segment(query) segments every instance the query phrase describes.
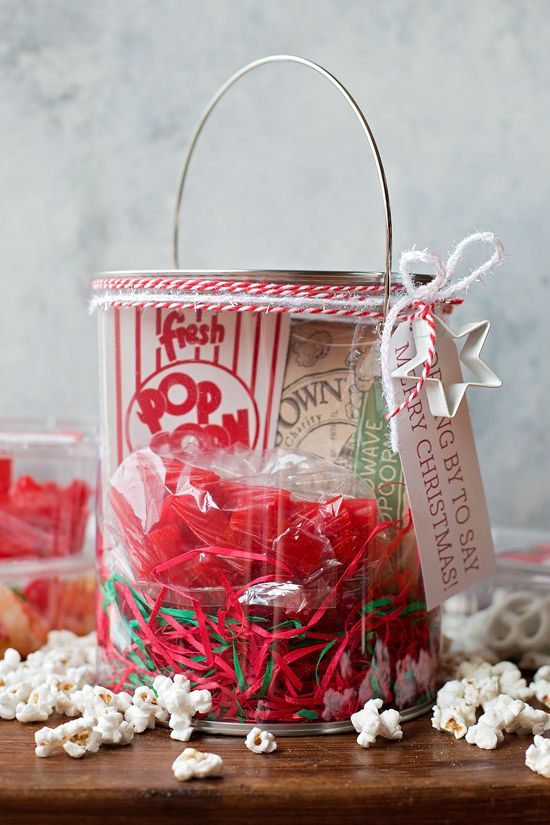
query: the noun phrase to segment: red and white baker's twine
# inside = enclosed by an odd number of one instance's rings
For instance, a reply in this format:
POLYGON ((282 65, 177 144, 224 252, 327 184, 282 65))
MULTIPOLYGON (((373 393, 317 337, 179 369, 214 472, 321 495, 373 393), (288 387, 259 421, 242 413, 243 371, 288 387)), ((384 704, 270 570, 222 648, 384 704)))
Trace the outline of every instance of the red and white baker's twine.
MULTIPOLYGON (((188 309, 233 312, 270 312, 382 319, 384 315, 380 308, 383 286, 378 284, 368 285, 259 284, 255 282, 180 278, 155 277, 107 277, 95 280, 92 285, 94 291, 105 292, 92 300, 92 309, 103 307, 129 308, 188 309), (159 292, 178 292, 166 297, 159 297, 159 292), (218 296, 221 300, 213 302, 212 295, 218 296), (294 299, 290 305, 288 299, 294 299)), ((392 286, 392 292, 399 292, 400 286, 392 286)))
MULTIPOLYGON (((175 290, 201 292, 216 292, 273 296, 287 296, 302 295, 321 298, 346 293, 355 293, 359 294, 380 292, 383 288, 380 284, 347 285, 329 284, 318 285, 295 283, 261 283, 250 281, 230 281, 222 279, 188 278, 169 278, 162 276, 134 277, 136 276, 116 277, 97 278, 92 284, 93 290, 118 289, 147 290, 157 290, 168 291, 175 290)), ((400 288, 394 285, 393 290, 400 288)))
POLYGON ((395 417, 417 397, 430 373, 435 354, 436 338, 435 307, 442 303, 460 303, 456 293, 467 291, 471 284, 481 279, 503 261, 504 253, 501 242, 491 232, 476 232, 465 238, 457 245, 445 265, 436 254, 428 250, 409 250, 402 254, 399 267, 404 294, 392 303, 383 326, 380 347, 382 384, 388 412, 386 416, 389 421, 391 448, 398 452, 398 438, 395 417), (402 403, 397 404, 395 384, 392 375, 391 339, 394 327, 406 310, 415 309, 409 316, 410 320, 421 318, 428 325, 430 342, 428 354, 416 386, 402 403), (453 281, 456 267, 467 249, 480 241, 493 247, 493 255, 480 266, 459 280, 453 281), (435 275, 429 283, 417 286, 410 270, 412 263, 428 266, 435 275))

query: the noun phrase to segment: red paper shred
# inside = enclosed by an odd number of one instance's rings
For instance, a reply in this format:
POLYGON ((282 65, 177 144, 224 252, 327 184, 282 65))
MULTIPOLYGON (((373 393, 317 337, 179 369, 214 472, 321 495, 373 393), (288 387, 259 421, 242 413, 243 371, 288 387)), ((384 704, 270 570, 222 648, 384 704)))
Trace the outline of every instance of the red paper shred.
POLYGON ((195 685, 211 690, 214 699, 211 718, 226 721, 311 723, 346 719, 368 699, 377 696, 401 709, 431 700, 436 685, 438 622, 426 609, 410 517, 396 523, 380 522, 375 499, 368 495, 305 495, 296 492, 281 472, 272 478, 218 473, 195 466, 186 458, 159 456, 147 449, 129 457, 115 476, 109 496, 112 511, 106 526, 107 542, 101 565, 102 599, 98 626, 104 661, 111 667, 111 684, 120 689, 157 673, 183 672, 195 685), (115 559, 127 558, 119 570, 115 559))

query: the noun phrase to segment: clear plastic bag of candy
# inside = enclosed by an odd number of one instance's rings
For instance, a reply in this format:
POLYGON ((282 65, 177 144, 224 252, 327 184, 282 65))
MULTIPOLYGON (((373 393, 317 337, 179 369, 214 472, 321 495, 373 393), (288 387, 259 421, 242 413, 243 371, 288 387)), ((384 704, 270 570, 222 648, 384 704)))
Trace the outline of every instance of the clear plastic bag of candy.
POLYGON ((149 446, 129 454, 115 471, 106 494, 99 568, 101 588, 99 630, 103 679, 118 689, 159 673, 184 672, 196 686, 212 691, 213 708, 207 722, 266 722, 278 724, 343 722, 368 699, 377 696, 403 710, 428 701, 435 687, 437 660, 435 617, 426 610, 410 518, 382 521, 373 492, 352 471, 312 455, 282 450, 254 451, 239 445, 224 449, 178 448, 161 434, 149 446))

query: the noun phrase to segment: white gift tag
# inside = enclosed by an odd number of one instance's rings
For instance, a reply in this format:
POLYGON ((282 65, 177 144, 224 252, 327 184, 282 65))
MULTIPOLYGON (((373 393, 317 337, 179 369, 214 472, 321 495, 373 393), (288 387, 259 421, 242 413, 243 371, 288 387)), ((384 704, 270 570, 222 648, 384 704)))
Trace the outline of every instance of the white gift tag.
MULTIPOLYGON (((400 454, 417 538, 428 608, 432 608, 495 572, 495 559, 487 508, 467 403, 464 398, 453 418, 432 416, 424 387, 416 398, 396 418, 400 454)), ((453 340, 444 336, 438 336, 435 357, 430 376, 441 380, 444 385, 457 384, 463 380, 457 350, 453 340)), ((391 341, 391 371, 402 366, 415 356, 416 350, 410 322, 403 322, 396 328, 391 341)), ((403 378, 393 378, 399 405, 414 388, 414 384, 403 378)))

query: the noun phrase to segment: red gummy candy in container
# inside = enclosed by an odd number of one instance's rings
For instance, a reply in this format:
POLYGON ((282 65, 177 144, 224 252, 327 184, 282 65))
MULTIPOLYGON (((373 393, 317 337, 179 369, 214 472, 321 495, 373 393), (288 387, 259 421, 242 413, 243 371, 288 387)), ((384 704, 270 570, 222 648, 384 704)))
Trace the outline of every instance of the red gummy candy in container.
POLYGON ((24 656, 44 644, 50 630, 67 629, 79 634, 89 633, 94 627, 95 599, 94 563, 90 541, 85 541, 94 507, 94 480, 96 469, 95 439, 90 431, 81 429, 78 423, 41 419, 0 420, 0 655, 7 647, 14 647, 24 656))
POLYGON ((150 674, 182 672, 198 687, 212 691, 213 709, 203 726, 225 723, 266 723, 294 727, 299 723, 348 723, 350 714, 376 695, 402 709, 426 700, 436 685, 433 618, 426 612, 417 554, 406 550, 411 528, 410 518, 390 523, 381 519, 375 499, 366 484, 348 470, 316 456, 274 449, 261 453, 236 445, 222 450, 181 451, 149 447, 132 452, 113 473, 104 516, 104 546, 100 554, 101 610, 99 625, 102 666, 115 689, 130 685, 150 674))
POLYGON ((54 427, 50 421, 0 421, 0 560, 30 557, 56 557, 77 554, 82 550, 87 523, 93 503, 91 499, 95 459, 95 450, 92 437, 86 432, 54 427))
MULTIPOLYGON (((17 558, 31 556, 63 556, 77 553, 81 550, 89 512, 90 486, 84 481, 77 478, 64 487, 52 481, 38 482, 32 476, 22 475, 0 493, 0 558, 17 558)), ((0 458, 4 471, 11 465, 11 459, 0 458)))

